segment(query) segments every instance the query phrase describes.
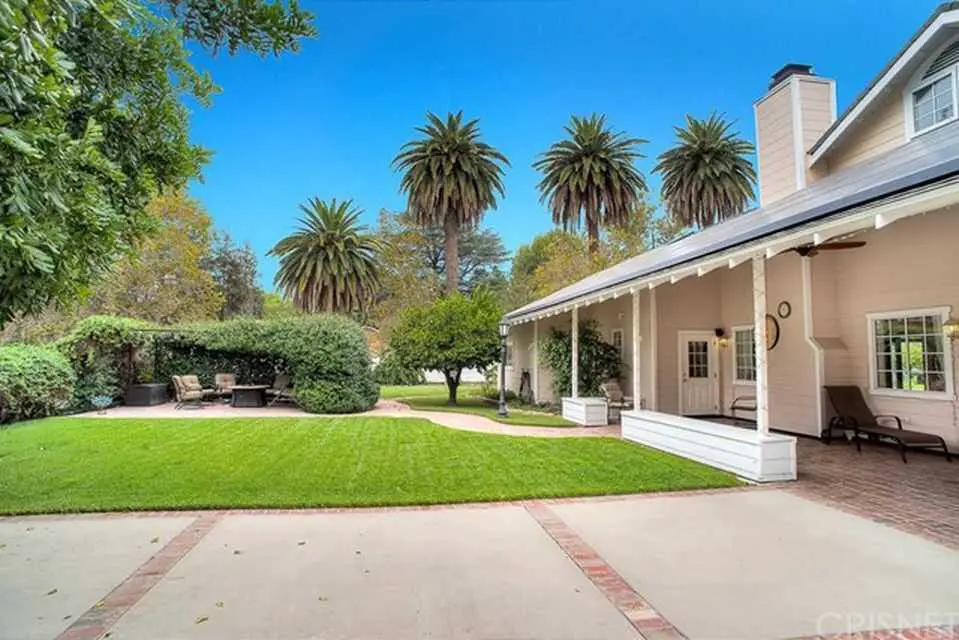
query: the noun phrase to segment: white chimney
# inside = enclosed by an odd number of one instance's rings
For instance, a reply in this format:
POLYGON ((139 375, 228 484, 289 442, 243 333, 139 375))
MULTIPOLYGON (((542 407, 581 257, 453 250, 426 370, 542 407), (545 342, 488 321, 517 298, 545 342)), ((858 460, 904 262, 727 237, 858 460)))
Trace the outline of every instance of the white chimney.
POLYGON ((810 65, 787 64, 772 76, 768 93, 754 103, 759 182, 760 205, 766 205, 805 187, 810 179, 807 151, 836 119, 835 81, 817 76, 810 65))

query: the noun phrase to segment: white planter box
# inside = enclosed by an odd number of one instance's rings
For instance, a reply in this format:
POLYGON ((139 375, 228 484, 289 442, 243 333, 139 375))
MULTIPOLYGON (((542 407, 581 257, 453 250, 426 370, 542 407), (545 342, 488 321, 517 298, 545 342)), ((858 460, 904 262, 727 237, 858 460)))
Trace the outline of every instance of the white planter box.
POLYGON ((604 426, 608 424, 607 415, 607 404, 604 398, 562 398, 562 418, 584 426, 604 426))
POLYGON ((643 410, 622 411, 622 438, 728 471, 744 478, 758 482, 796 480, 796 438, 773 433, 762 439, 757 431, 690 418, 643 410))

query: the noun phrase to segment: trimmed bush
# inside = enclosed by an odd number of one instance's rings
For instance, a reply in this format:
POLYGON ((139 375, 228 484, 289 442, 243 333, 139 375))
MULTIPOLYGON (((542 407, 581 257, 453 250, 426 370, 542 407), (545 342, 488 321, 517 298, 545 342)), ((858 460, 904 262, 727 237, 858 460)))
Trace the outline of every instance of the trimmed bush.
POLYGON ((377 384, 382 385, 402 385, 406 386, 413 385, 426 384, 426 379, 423 370, 418 368, 404 366, 392 352, 387 352, 374 369, 374 379, 377 384))
MULTIPOLYGON (((579 329, 578 385, 580 396, 601 396, 600 385, 608 380, 620 378, 623 366, 619 352, 614 346, 605 342, 593 321, 580 322, 579 329)), ((554 392, 561 397, 570 396, 572 381, 572 339, 570 331, 563 331, 553 328, 549 336, 540 340, 540 359, 552 372, 554 392)))
POLYGON ((45 417, 59 412, 69 404, 74 394, 75 375, 67 359, 56 348, 28 345, 0 346, 0 422, 7 422, 45 417))
POLYGON ((366 338, 360 326, 344 316, 321 314, 267 320, 241 319, 183 327, 174 335, 158 337, 157 377, 163 380, 174 374, 197 373, 205 384, 210 384, 215 372, 236 372, 241 383, 270 383, 275 373, 282 372, 290 376, 296 401, 304 410, 317 413, 348 413, 371 409, 378 397, 378 386, 374 381, 366 338))
POLYGON ((148 347, 152 336, 146 331, 151 325, 139 320, 109 316, 91 316, 79 322, 70 333, 57 341, 56 346, 70 362, 76 375, 76 384, 72 408, 79 410, 90 409, 92 397, 106 396, 117 400, 121 399, 127 387, 138 380, 145 381, 152 378, 152 364, 148 347))

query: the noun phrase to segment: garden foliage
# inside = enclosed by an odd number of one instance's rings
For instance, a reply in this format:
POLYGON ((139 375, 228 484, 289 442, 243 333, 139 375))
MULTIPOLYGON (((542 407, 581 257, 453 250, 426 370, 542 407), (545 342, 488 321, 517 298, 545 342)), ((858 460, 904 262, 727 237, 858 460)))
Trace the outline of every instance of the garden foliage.
POLYGON ((405 385, 403 386, 425 384, 426 380, 423 370, 415 367, 406 367, 400 362, 393 352, 388 351, 376 366, 374 370, 374 378, 377 384, 384 385, 405 385))
MULTIPOLYGON (((600 385, 608 380, 618 378, 621 374, 623 364, 617 348, 603 340, 594 322, 586 321, 579 324, 578 388, 580 396, 600 396, 600 385)), ((543 362, 552 372, 554 391, 563 398, 571 395, 571 379, 572 345, 571 332, 559 330, 554 328, 549 335, 540 341, 540 356, 543 362)))
POLYGON ((44 417, 58 413, 70 403, 74 392, 75 375, 68 361, 59 351, 51 347, 28 345, 0 346, 0 423, 44 417))

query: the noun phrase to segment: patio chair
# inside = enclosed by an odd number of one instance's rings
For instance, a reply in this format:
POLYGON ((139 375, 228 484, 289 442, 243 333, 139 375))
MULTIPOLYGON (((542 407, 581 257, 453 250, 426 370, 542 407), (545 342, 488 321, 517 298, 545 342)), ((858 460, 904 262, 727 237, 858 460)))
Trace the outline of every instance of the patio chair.
POLYGON ((237 380, 235 374, 231 373, 216 373, 215 378, 214 389, 218 397, 229 399, 232 395, 232 388, 237 385, 237 380))
POLYGON ((202 408, 202 404, 204 400, 215 395, 215 390, 211 389, 204 389, 200 383, 196 375, 187 375, 183 376, 172 376, 177 402, 174 409, 180 409, 186 406, 191 406, 195 408, 202 408))
POLYGON ((607 401, 608 421, 611 423, 618 423, 621 419, 621 411, 624 409, 633 409, 633 398, 624 395, 617 381, 609 381, 600 385, 600 388, 604 395, 607 401))
POLYGON ((875 415, 868 406, 859 387, 855 386, 826 386, 825 389, 836 414, 831 420, 823 439, 830 443, 833 429, 852 430, 858 452, 861 452, 861 435, 877 441, 883 438, 893 440, 898 444, 903 462, 907 462, 907 449, 942 449, 947 461, 951 462, 951 456, 943 437, 921 432, 903 429, 901 417, 893 415, 875 415), (888 426, 895 421, 896 427, 888 426))
POLYGON ((280 373, 275 376, 273 383, 270 388, 266 390, 266 394, 272 398, 268 404, 271 406, 279 402, 291 402, 293 399, 293 395, 290 389, 290 378, 285 374, 280 373))

